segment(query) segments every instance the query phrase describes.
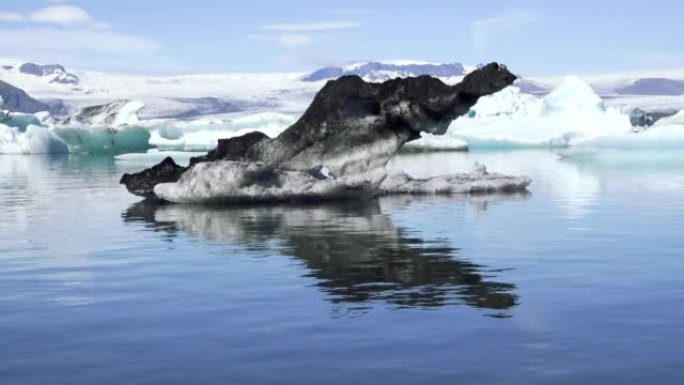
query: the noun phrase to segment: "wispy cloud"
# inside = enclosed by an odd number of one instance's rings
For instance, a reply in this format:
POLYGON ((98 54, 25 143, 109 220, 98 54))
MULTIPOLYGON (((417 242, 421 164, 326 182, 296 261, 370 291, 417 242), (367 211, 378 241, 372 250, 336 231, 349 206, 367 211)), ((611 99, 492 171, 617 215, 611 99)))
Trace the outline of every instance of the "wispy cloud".
POLYGON ((370 15, 375 14, 378 12, 377 11, 373 9, 361 8, 351 8, 347 9, 335 9, 327 11, 326 12, 327 14, 342 15, 370 15))
POLYGON ((48 28, 39 28, 37 29, 0 29, 0 51, 9 52, 52 52, 82 54, 129 55, 148 53, 158 50, 160 46, 155 42, 146 38, 105 30, 68 30, 48 28), (51 39, 45 39, 47 35, 51 39))
POLYGON ((70 63, 91 63, 101 61, 106 67, 109 63, 120 62, 130 63, 135 61, 148 60, 163 56, 162 48, 155 40, 111 29, 109 24, 96 18, 82 8, 66 4, 51 4, 28 13, 8 12, 0 12, 0 52, 7 55, 35 60, 64 60, 70 63), (20 23, 22 27, 11 27, 10 22, 13 26, 20 23))
POLYGON ((289 23, 273 24, 261 25, 260 28, 264 30, 292 32, 317 31, 356 28, 362 25, 362 23, 350 21, 334 21, 330 22, 321 22, 299 23, 289 23))
POLYGON ((84 10, 78 7, 70 5, 52 5, 37 10, 29 15, 31 21, 42 23, 51 23, 68 26, 79 26, 90 27, 98 29, 105 29, 110 27, 107 23, 97 20, 84 10))
POLYGON ((275 35, 265 35, 257 34, 249 35, 248 38, 255 41, 264 41, 273 42, 277 44, 278 46, 286 48, 301 47, 310 45, 314 43, 316 39, 315 36, 309 34, 295 33, 283 33, 275 35))
POLYGON ((311 35, 295 33, 284 33, 277 36, 277 41, 280 46, 285 47, 294 47, 307 46, 313 43, 315 39, 311 35))
POLYGON ((26 18, 22 14, 14 12, 0 12, 0 21, 5 22, 22 22, 26 20, 26 18))
POLYGON ((544 17, 542 13, 536 10, 528 9, 520 9, 518 10, 512 10, 492 17, 477 20, 471 23, 471 42, 478 51, 484 51, 490 42, 502 36, 516 31, 528 25, 542 21, 544 17))
POLYGON ((17 12, 0 12, 0 22, 20 22, 43 23, 59 25, 69 27, 76 27, 98 29, 105 29, 109 28, 109 24, 105 22, 98 20, 81 8, 75 6, 63 4, 57 4, 44 7, 25 15, 17 12))

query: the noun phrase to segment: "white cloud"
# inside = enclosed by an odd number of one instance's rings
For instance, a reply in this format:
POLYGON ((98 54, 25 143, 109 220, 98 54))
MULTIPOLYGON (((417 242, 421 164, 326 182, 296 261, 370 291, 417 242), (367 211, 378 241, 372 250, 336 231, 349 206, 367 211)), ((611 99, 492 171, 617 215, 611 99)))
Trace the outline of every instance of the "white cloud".
POLYGON ((261 29, 268 30, 290 32, 319 31, 324 30, 346 29, 360 27, 362 23, 348 21, 337 21, 333 22, 322 22, 300 23, 293 23, 271 24, 259 26, 261 29))
POLYGON ((0 21, 5 22, 21 22, 25 21, 25 17, 22 14, 14 12, 0 12, 0 21))
POLYGON ((109 24, 105 22, 96 19, 86 11, 78 7, 70 5, 60 4, 58 5, 52 5, 41 8, 31 13, 26 15, 16 12, 0 12, 0 22, 26 22, 55 24, 67 27, 77 27, 97 29, 105 29, 109 28, 109 24))
POLYGON ((528 25, 536 23, 543 20, 543 16, 539 11, 526 9, 514 10, 488 18, 477 20, 471 23, 471 42, 478 51, 483 51, 491 40, 497 39, 504 35, 514 32, 528 25))
POLYGON ((114 30, 106 23, 97 19, 81 8, 64 4, 56 4, 52 4, 26 14, 11 12, 0 12, 0 21, 25 23, 19 28, 10 27, 6 24, 0 27, 0 51, 5 56, 45 62, 58 62, 68 65, 78 65, 91 68, 128 68, 134 67, 139 71, 147 69, 162 70, 174 70, 182 66, 178 59, 166 55, 158 42, 148 38, 114 30))
POLYGON ((108 24, 95 19, 87 12, 79 7, 68 5, 52 5, 37 10, 29 15, 29 19, 34 22, 41 23, 52 23, 67 26, 84 26, 99 29, 109 28, 108 24))

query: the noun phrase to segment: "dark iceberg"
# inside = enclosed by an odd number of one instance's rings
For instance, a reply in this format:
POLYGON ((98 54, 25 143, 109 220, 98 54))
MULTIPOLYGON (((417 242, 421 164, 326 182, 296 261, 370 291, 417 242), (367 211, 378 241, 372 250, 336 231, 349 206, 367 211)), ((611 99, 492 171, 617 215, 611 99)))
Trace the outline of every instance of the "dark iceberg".
MULTIPOLYGON (((365 196, 374 192, 390 193, 381 185, 397 185, 396 179, 376 170, 383 170, 389 160, 406 142, 420 138, 422 132, 443 135, 452 121, 465 114, 482 97, 499 91, 513 83, 517 78, 502 65, 491 63, 468 74, 461 83, 451 86, 433 77, 398 78, 380 83, 369 83, 357 76, 344 76, 326 83, 299 120, 274 139, 257 132, 238 137, 221 140, 217 148, 204 156, 193 158, 187 168, 178 166, 170 158, 155 167, 133 174, 124 174, 121 181, 131 193, 145 197, 154 197, 177 202, 293 200, 302 197, 317 199, 346 197, 356 191, 365 196)), ((437 186, 435 180, 415 180, 405 175, 400 176, 401 183, 412 182, 411 188, 404 188, 402 192, 418 193, 424 187, 425 192, 465 193, 524 189, 530 182, 528 178, 489 174, 482 168, 471 174, 461 174, 440 179, 440 183, 457 183, 457 186, 437 186), (464 189, 463 180, 471 183, 464 189)))

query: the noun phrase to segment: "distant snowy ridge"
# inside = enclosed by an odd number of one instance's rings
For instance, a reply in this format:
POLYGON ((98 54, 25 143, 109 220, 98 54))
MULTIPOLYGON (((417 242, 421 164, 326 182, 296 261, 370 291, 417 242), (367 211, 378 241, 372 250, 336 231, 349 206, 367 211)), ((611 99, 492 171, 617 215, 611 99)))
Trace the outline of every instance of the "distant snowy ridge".
POLYGON ((672 96, 677 95, 684 95, 684 80, 661 78, 641 78, 628 85, 615 89, 616 93, 628 95, 668 95, 672 96))
POLYGON ((21 89, 10 84, 0 80, 0 96, 4 102, 4 108, 16 112, 33 113, 41 111, 47 111, 51 108, 46 104, 33 98, 21 89))
POLYGON ((357 63, 340 67, 326 67, 315 71, 303 77, 301 80, 311 82, 333 79, 345 75, 356 75, 361 77, 368 81, 383 81, 398 77, 412 77, 424 75, 428 75, 436 77, 445 77, 464 76, 466 72, 464 66, 460 63, 453 63, 441 64, 421 62, 398 61, 390 62, 368 61, 370 62, 357 63))
POLYGON ((18 70, 22 73, 42 77, 49 77, 49 83, 54 83, 74 85, 79 85, 79 78, 75 75, 67 72, 64 66, 57 64, 52 64, 42 65, 30 62, 27 62, 19 66, 18 70))

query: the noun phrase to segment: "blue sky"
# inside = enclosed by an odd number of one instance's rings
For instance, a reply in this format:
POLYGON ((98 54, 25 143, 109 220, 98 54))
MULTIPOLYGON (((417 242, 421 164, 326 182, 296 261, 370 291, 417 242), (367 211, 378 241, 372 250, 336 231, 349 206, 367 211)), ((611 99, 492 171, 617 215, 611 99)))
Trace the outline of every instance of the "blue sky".
POLYGON ((517 72, 531 74, 592 73, 684 67, 684 25, 679 20, 684 11, 684 1, 551 1, 439 1, 433 0, 409 1, 277 1, 163 0, 65 1, 3 0, 0 4, 0 56, 44 62, 60 62, 70 67, 137 73, 177 73, 239 71, 277 71, 306 70, 349 61, 375 59, 406 59, 473 64, 495 60, 505 63, 517 72))

